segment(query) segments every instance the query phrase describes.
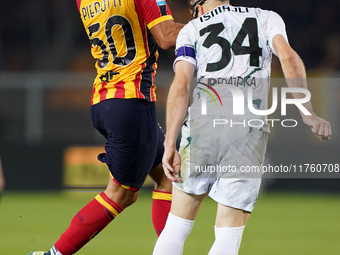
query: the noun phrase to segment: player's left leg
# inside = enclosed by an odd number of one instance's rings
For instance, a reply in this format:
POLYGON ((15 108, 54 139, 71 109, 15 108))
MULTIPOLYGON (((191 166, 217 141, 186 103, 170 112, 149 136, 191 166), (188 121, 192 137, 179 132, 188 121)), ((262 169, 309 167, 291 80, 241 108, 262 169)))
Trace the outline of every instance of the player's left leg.
POLYGON ((152 219, 154 228, 156 232, 157 236, 159 236, 163 230, 169 213, 171 207, 172 193, 172 185, 171 181, 167 179, 165 175, 161 163, 159 165, 152 169, 150 173, 150 177, 154 180, 155 184, 154 189, 152 196, 153 201, 152 208, 152 219))
POLYGON ((171 205, 172 193, 172 184, 170 180, 165 175, 161 164, 164 151, 164 133, 160 126, 158 128, 157 150, 156 157, 154 162, 153 167, 149 175, 153 180, 155 184, 154 189, 152 196, 153 200, 152 209, 152 219, 155 230, 158 237, 164 228, 170 209, 171 205))
POLYGON ((240 245, 245 225, 250 215, 250 213, 242 210, 230 207, 220 204, 218 204, 215 226, 215 241, 208 255, 237 255, 240 245))
POLYGON ((171 209, 164 229, 157 241, 152 255, 181 255, 183 251, 184 242, 190 233, 195 219, 199 210, 201 203, 206 196, 206 194, 199 195, 189 194, 184 192, 180 190, 173 186, 173 195, 171 209))

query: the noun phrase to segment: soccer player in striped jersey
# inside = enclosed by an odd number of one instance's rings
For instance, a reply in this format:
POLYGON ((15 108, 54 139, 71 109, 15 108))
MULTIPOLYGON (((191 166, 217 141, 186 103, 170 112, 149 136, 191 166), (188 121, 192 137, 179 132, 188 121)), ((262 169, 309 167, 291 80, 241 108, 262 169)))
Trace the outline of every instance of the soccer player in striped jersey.
POLYGON ((136 201, 139 190, 148 174, 154 179, 155 183, 152 214, 154 226, 158 236, 163 228, 171 205, 171 182, 166 178, 160 164, 164 150, 164 134, 157 122, 155 105, 156 97, 154 79, 156 73, 158 54, 157 48, 167 49, 174 46, 179 32, 183 25, 174 22, 169 8, 165 0, 77 0, 77 4, 83 24, 90 40, 92 54, 96 61, 97 76, 94 82, 91 103, 91 114, 93 125, 107 140, 105 148, 106 152, 98 156, 99 160, 108 165, 111 176, 106 190, 98 195, 75 215, 67 229, 48 252, 32 252, 33 255, 70 255, 75 253, 104 228, 126 208, 136 201))
MULTIPOLYGON (((230 5, 229 0, 191 0, 191 8, 193 15, 198 18, 191 21, 181 30, 176 43, 177 57, 174 64, 175 76, 170 88, 167 103, 165 151, 163 158, 163 165, 165 173, 174 183, 171 209, 164 229, 157 241, 153 255, 182 255, 184 242, 190 232, 202 201, 208 195, 218 203, 215 225, 215 241, 208 255, 237 255, 245 225, 256 202, 261 181, 261 173, 256 175, 242 174, 242 166, 259 166, 263 163, 269 129, 269 125, 262 120, 262 125, 247 126, 242 124, 254 118, 250 111, 240 115, 233 115, 233 103, 236 99, 231 92, 238 92, 237 99, 252 92, 252 101, 248 102, 248 97, 238 106, 242 108, 251 105, 258 110, 266 111, 272 52, 278 56, 289 87, 307 89, 306 74, 302 60, 288 43, 284 22, 278 14, 257 8, 235 7, 230 5), (176 149, 176 139, 187 110, 191 79, 197 68, 197 84, 193 94, 193 102, 188 110, 189 116, 182 127, 182 137, 179 153, 176 149), (214 120, 222 118, 231 122, 234 117, 235 125, 214 125, 214 120), (204 102, 204 95, 211 93, 215 98, 207 96, 204 102), (232 172, 227 170, 230 165, 235 167, 232 172)), ((312 131, 318 139, 328 141, 331 134, 330 123, 314 115, 310 100, 303 105, 311 115, 306 115, 301 111, 302 120, 312 131)), ((303 98, 304 94, 292 93, 295 99, 303 98)))

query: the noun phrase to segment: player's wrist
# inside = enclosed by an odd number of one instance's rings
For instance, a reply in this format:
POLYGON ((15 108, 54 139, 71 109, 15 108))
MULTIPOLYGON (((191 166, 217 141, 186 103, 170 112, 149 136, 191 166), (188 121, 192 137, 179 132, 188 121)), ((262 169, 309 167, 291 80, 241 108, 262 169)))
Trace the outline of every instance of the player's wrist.
POLYGON ((313 118, 318 117, 313 113, 310 115, 308 115, 302 114, 302 119, 304 123, 308 122, 310 120, 315 119, 313 118))
POLYGON ((170 150, 176 148, 176 141, 165 139, 164 144, 164 149, 166 150, 170 150))

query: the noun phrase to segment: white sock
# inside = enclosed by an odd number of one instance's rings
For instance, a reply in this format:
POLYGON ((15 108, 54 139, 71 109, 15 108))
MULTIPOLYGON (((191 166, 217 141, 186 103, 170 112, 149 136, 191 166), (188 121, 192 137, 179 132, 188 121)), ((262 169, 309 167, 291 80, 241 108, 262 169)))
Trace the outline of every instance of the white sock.
POLYGON ((50 250, 50 254, 53 255, 64 255, 62 254, 57 250, 55 246, 53 246, 50 250))
POLYGON ((165 227, 162 232, 158 239, 154 248, 153 255, 182 255, 183 251, 184 242, 190 233, 193 225, 194 221, 184 219, 169 213, 165 227))
POLYGON ((239 250, 243 232, 245 226, 239 227, 235 227, 233 228, 229 227, 217 228, 215 225, 215 241, 208 255, 238 255, 238 250, 239 250))

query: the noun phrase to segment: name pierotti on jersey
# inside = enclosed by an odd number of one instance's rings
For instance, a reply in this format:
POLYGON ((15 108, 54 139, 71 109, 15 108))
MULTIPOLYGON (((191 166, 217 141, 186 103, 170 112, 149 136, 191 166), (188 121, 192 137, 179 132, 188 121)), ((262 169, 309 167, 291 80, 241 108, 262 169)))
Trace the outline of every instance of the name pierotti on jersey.
POLYGON ((98 1, 92 4, 90 4, 81 8, 81 12, 84 19, 84 20, 93 18, 102 12, 104 12, 112 7, 117 7, 121 6, 121 1, 119 0, 101 0, 103 1, 98 1))
POLYGON ((199 18, 201 22, 208 21, 210 18, 215 17, 215 16, 225 12, 245 13, 249 13, 249 9, 246 7, 236 7, 224 5, 223 6, 219 6, 211 11, 206 13, 199 18))

